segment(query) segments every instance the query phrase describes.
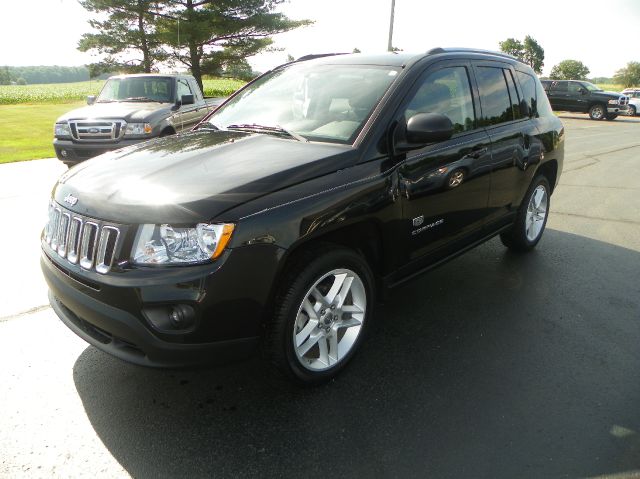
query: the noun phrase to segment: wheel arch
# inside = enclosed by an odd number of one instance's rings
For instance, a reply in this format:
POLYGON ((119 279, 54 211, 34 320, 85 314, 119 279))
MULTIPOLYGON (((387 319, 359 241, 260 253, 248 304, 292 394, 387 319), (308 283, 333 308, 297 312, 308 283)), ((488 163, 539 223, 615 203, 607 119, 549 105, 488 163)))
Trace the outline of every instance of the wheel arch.
POLYGON ((554 159, 550 159, 539 166, 534 177, 540 174, 545 176, 549 182, 551 189, 552 194, 555 188, 558 175, 558 162, 554 159))

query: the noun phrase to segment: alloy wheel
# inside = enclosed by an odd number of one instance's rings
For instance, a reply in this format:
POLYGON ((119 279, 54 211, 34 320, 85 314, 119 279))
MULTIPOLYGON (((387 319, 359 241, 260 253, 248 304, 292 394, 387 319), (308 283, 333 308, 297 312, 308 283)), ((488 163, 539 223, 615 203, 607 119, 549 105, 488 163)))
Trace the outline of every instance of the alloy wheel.
POLYGON ((298 309, 293 330, 293 343, 296 356, 301 365, 312 371, 322 371, 334 367, 344 359, 353 348, 360 333, 365 319, 367 302, 365 286, 359 275, 348 269, 335 269, 320 277, 306 293, 298 309))

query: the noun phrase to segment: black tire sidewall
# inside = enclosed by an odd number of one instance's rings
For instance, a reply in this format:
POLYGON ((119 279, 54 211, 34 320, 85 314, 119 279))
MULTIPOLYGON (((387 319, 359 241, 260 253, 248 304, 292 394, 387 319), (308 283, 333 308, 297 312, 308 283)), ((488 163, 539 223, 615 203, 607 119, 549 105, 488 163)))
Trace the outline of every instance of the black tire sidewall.
POLYGON ((338 249, 331 251, 327 251, 304 267, 298 268, 296 273, 290 276, 284 287, 287 291, 282 304, 276 306, 276 315, 280 316, 281 329, 278 333, 278 340, 276 345, 284 355, 288 372, 299 382, 305 384, 316 384, 324 382, 333 377, 346 366, 357 350, 369 327, 373 314, 375 290, 373 276, 369 267, 364 259, 359 255, 349 250, 343 249, 338 249), (292 335, 298 310, 308 291, 318 279, 333 270, 341 268, 352 270, 359 276, 364 285, 367 298, 365 315, 361 330, 355 343, 345 357, 336 365, 324 371, 315 371, 305 368, 298 359, 293 344, 292 335))

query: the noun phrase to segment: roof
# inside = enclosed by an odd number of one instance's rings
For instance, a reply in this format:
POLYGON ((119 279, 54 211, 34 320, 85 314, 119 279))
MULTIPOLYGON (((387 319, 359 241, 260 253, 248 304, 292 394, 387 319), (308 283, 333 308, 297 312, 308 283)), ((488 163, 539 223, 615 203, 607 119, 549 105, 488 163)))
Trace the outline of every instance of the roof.
POLYGON ((487 55, 522 63, 517 58, 502 52, 467 48, 443 48, 437 47, 421 53, 399 52, 389 52, 377 54, 368 54, 358 53, 354 54, 340 53, 312 54, 301 57, 295 62, 308 61, 312 61, 323 64, 377 65, 384 66, 402 67, 431 55, 447 54, 451 54, 475 56, 485 56, 487 55))

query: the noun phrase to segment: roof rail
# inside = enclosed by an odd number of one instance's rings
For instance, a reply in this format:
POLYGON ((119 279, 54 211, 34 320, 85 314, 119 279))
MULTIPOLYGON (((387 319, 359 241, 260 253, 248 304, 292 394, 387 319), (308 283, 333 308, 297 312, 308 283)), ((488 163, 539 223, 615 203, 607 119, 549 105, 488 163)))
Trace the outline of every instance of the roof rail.
POLYGON ((426 54, 437 54, 451 52, 476 53, 480 53, 489 54, 502 57, 507 58, 514 60, 523 61, 516 57, 503 52, 494 51, 481 49, 469 48, 445 48, 437 47, 429 50, 426 54))
POLYGON ((305 55, 293 61, 296 61, 294 62, 306 61, 324 57, 342 55, 349 54, 345 52, 340 53, 340 52, 337 53, 333 53, 313 54, 305 55))

